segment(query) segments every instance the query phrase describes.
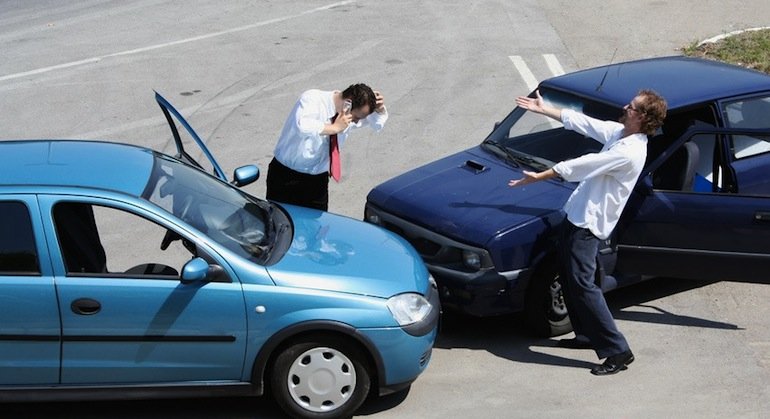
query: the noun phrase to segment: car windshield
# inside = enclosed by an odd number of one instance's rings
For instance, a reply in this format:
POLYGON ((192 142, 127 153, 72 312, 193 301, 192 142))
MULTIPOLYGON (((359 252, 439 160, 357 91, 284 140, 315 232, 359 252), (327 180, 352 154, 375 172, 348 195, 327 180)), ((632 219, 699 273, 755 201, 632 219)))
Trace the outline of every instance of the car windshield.
POLYGON ((218 243, 250 260, 260 263, 268 257, 274 238, 270 204, 253 198, 239 190, 199 170, 162 155, 156 153, 153 172, 142 197, 152 202, 201 231, 218 243))
MULTIPOLYGON (((565 129, 560 122, 533 112, 529 112, 517 107, 495 129, 482 144, 484 148, 515 166, 524 165, 537 170, 546 170, 561 161, 577 157, 584 154, 599 151, 603 145, 595 140, 565 129)), ((572 109, 593 117, 606 120, 618 120, 621 110, 597 102, 591 101, 569 94, 540 87, 540 92, 546 102, 552 106, 565 109, 572 109)))

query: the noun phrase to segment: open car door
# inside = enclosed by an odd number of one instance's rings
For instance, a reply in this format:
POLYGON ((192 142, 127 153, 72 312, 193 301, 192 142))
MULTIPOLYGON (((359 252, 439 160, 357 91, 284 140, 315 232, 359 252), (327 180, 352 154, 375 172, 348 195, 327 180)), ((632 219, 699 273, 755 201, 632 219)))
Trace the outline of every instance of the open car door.
MULTIPOLYGON (((179 112, 163 97, 159 93, 155 92, 155 97, 165 116, 172 132, 177 149, 177 158, 205 172, 210 173, 225 182, 228 181, 223 171, 201 139, 179 112), (202 163, 191 156, 187 150, 198 149, 205 158, 202 163), (174 120, 183 126, 188 135, 181 136, 174 120), (184 149, 186 144, 189 149, 184 149)), ((254 165, 246 165, 235 169, 231 183, 236 186, 243 186, 251 183, 257 180, 259 176, 259 169, 254 165)))
POLYGON ((221 168, 205 145, 201 139, 179 112, 163 97, 159 93, 155 92, 155 98, 162 110, 166 118, 173 135, 177 150, 177 158, 186 162, 227 182, 227 178, 221 168), (196 159, 191 156, 185 148, 186 144, 190 150, 198 149, 205 157, 204 164, 199 163, 196 159), (186 135, 184 141, 181 137, 174 120, 183 126, 189 135, 190 141, 186 135))

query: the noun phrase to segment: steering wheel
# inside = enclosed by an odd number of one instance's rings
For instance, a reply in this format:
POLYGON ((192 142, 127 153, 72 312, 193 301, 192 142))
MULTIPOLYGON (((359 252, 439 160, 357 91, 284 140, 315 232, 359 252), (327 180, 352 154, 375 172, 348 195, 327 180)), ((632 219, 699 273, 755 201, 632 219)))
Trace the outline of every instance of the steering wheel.
MULTIPOLYGON (((169 229, 166 232, 162 240, 160 245, 160 249, 165 251, 172 242, 183 238, 176 232, 169 229)), ((184 205, 180 213, 180 218, 186 221, 185 219, 188 212, 192 205, 192 197, 187 196, 185 200, 184 205)))
POLYGON ((162 240, 160 245, 160 249, 165 251, 173 241, 178 240, 183 238, 179 235, 179 234, 172 230, 167 230, 162 240))

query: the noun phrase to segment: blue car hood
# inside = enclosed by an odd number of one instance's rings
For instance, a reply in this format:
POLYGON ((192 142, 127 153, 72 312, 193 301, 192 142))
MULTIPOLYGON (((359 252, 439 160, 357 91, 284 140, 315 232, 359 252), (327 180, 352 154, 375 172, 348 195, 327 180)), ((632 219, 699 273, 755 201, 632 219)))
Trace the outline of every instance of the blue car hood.
POLYGON ((478 146, 439 160, 396 177, 378 186, 369 193, 368 202, 397 216, 443 235, 468 244, 482 246, 494 237, 517 226, 562 208, 576 185, 558 180, 539 182, 521 187, 512 188, 508 186, 508 180, 522 178, 522 170, 535 170, 527 167, 516 167, 483 150, 478 146))
POLYGON ((376 226, 346 217, 296 206, 283 205, 292 218, 294 230, 291 246, 279 262, 266 268, 276 285, 334 291, 388 298, 399 293, 410 292, 426 293, 429 287, 427 271, 420 257, 411 245, 396 235, 376 226))

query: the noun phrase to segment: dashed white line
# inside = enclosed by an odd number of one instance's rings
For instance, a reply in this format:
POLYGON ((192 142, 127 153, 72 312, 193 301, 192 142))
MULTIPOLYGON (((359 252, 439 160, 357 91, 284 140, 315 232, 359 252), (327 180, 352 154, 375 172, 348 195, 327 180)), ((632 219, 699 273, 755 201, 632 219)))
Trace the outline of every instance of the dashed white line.
MULTIPOLYGON (((539 84, 537 79, 532 72, 529 67, 521 56, 509 56, 510 60, 511 60, 530 91, 535 90, 539 84)), ((543 54, 542 56, 549 70, 553 76, 557 76, 565 74, 564 69, 563 68, 554 54, 543 54)), ((548 123, 555 128, 562 125, 558 122, 549 118, 548 123)))
POLYGON ((554 76, 557 76, 565 74, 564 70, 558 60, 554 54, 543 54, 543 56, 549 69, 554 76))
POLYGON ((538 82, 534 75, 531 71, 528 66, 524 61, 521 56, 508 56, 511 60, 527 86, 530 91, 534 90, 537 86, 538 82))
POLYGON ((277 18, 239 27, 180 40, 109 54, 61 64, 36 69, 24 72, 0 76, 0 82, 8 80, 30 76, 62 69, 74 67, 97 62, 109 58, 136 54, 154 50, 203 40, 252 29, 289 20, 306 15, 357 2, 359 0, 347 0, 333 3, 308 10, 292 15, 277 18))
MULTIPOLYGON (((539 84, 538 80, 534 75, 522 57, 517 55, 509 56, 509 57, 524 81, 530 91, 535 89, 539 84)), ((564 70, 557 58, 554 54, 543 54, 542 56, 552 76, 559 76, 565 74, 564 70)))

